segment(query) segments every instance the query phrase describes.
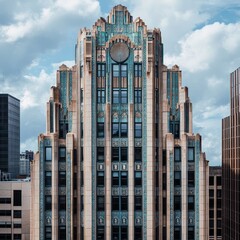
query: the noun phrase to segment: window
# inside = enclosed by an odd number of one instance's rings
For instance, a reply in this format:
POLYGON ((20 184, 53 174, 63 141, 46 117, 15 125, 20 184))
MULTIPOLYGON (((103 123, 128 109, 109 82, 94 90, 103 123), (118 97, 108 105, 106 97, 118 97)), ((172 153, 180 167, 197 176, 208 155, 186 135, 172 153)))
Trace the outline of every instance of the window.
POLYGON ((140 89, 135 89, 134 92, 134 103, 140 103, 138 104, 142 103, 142 90, 140 89))
POLYGON ((195 185, 195 172, 193 171, 188 171, 188 187, 194 187, 195 185))
POLYGON ((22 228, 22 224, 20 223, 14 223, 14 228, 22 228))
POLYGON ((217 192, 217 198, 221 198, 222 192, 222 190, 218 189, 217 192))
POLYGON ((64 147, 60 147, 59 150, 59 161, 64 162, 66 161, 66 148, 64 147))
POLYGON ((97 174, 97 186, 102 187, 100 186, 104 186, 104 172, 102 171, 98 171, 97 174))
POLYGON ((123 227, 122 225, 121 230, 121 238, 119 239, 124 240, 128 240, 128 228, 127 227, 123 227))
POLYGON ((214 178, 215 177, 211 176, 209 178, 209 185, 213 186, 214 184, 214 178))
POLYGON ((121 147, 121 161, 123 162, 127 162, 128 160, 128 148, 126 147, 121 147))
POLYGON ((217 199, 217 208, 221 208, 222 207, 221 204, 221 199, 217 199))
POLYGON ((119 172, 113 171, 112 174, 112 186, 119 186, 119 172))
POLYGON ((52 197, 50 195, 46 195, 45 198, 45 210, 51 210, 52 206, 52 197))
POLYGON ((163 150, 162 155, 163 163, 162 161, 162 166, 166 166, 166 150, 163 150))
POLYGON ((50 171, 46 171, 45 174, 45 187, 51 187, 51 181, 52 173, 50 171))
POLYGON ((97 123, 97 137, 100 138, 104 138, 104 123, 97 123))
POLYGON ((117 89, 113 89, 113 94, 112 99, 113 97, 112 102, 113 104, 117 104, 120 103, 119 100, 119 90, 117 89))
POLYGON ((142 77, 142 65, 140 64, 136 64, 135 62, 134 67, 134 77, 142 77))
POLYGON ((189 162, 193 162, 194 160, 194 148, 193 147, 189 147, 188 150, 188 160, 189 162))
POLYGON ((17 240, 21 240, 22 238, 21 239, 21 234, 14 234, 14 238, 12 239, 17 240))
POLYGON ((135 147, 134 150, 134 158, 135 162, 141 162, 142 160, 142 148, 140 147, 135 147))
POLYGON ((105 103, 105 89, 98 89, 97 92, 97 103, 105 103))
POLYGON ((128 186, 128 172, 124 171, 122 171, 121 174, 121 186, 128 186))
POLYGON ((217 176, 217 186, 221 186, 221 176, 217 176))
POLYGON ((194 240, 195 239, 194 236, 194 227, 190 227, 189 225, 188 230, 188 240, 194 240))
POLYGON ((181 186, 181 172, 179 171, 175 171, 174 174, 174 186, 176 187, 177 185, 177 187, 181 186))
POLYGON ((66 227, 64 226, 59 226, 59 240, 66 240, 66 227))
POLYGON ((119 207, 119 197, 117 196, 112 196, 112 211, 119 211, 120 210, 119 207))
POLYGON ((21 214, 21 210, 14 210, 13 215, 14 218, 21 218, 22 217, 21 214))
POLYGON ((174 196, 174 211, 179 210, 181 210, 181 196, 174 196))
POLYGON ((66 185, 66 171, 59 171, 59 177, 58 181, 59 183, 59 187, 65 187, 66 185))
POLYGON ((52 161, 52 147, 46 147, 45 150, 45 160, 48 161, 52 161))
POLYGON ((59 195, 59 211, 64 210, 66 210, 66 196, 65 195, 61 195, 60 197, 59 195))
POLYGON ((135 171, 135 187, 138 186, 142 186, 142 172, 138 171, 135 171))
POLYGON ((166 173, 163 173, 162 178, 163 176, 162 181, 162 189, 165 190, 166 190, 166 173))
POLYGON ((166 198, 164 196, 163 200, 162 209, 163 207, 162 212, 163 210, 163 215, 166 215, 166 198))
POLYGON ((0 204, 11 204, 11 198, 0 198, 0 204))
POLYGON ((135 138, 141 138, 142 136, 142 123, 135 123, 134 128, 134 132, 135 138))
POLYGON ((128 209, 128 197, 126 196, 122 196, 121 199, 121 210, 123 211, 127 211, 128 209))
POLYGON ((214 208, 214 199, 209 199, 209 208, 212 209, 214 208))
POLYGON ((221 218, 222 217, 221 212, 221 210, 217 210, 217 218, 221 218))
POLYGON ((127 90, 126 89, 122 89, 121 92, 121 103, 123 104, 127 104, 128 102, 127 90))
POLYGON ((214 228, 214 220, 210 220, 209 223, 209 228, 214 228))
POLYGON ((105 208, 104 205, 105 207, 104 196, 97 196, 97 211, 104 211, 105 208))
POLYGON ((105 239, 104 234, 105 231, 104 226, 97 226, 97 240, 101 240, 105 239))
MULTIPOLYGON (((0 229, 5 228, 11 228, 12 227, 11 223, 5 222, 4 223, 0 223, 0 229)), ((1 229, 1 231, 2 231, 2 230, 1 229)))
POLYGON ((105 77, 105 72, 106 74, 105 68, 106 68, 105 64, 98 63, 97 66, 97 77, 105 77))
POLYGON ((134 196, 135 198, 135 211, 142 211, 142 196, 134 196))
POLYGON ((180 240, 181 238, 181 231, 180 227, 174 227, 174 240, 180 240))
POLYGON ((119 137, 119 124, 117 123, 112 123, 112 137, 115 138, 119 137))
POLYGON ((188 209, 189 211, 193 210, 194 212, 194 196, 188 196, 188 209))
POLYGON ((14 201, 13 205, 16 206, 22 206, 22 191, 20 190, 14 190, 13 193, 14 197, 13 195, 14 198, 13 203, 14 201))
POLYGON ((119 77, 119 65, 114 64, 113 67, 113 77, 119 77))
POLYGON ((214 210, 209 210, 209 218, 214 218, 214 210))
POLYGON ((112 150, 112 162, 118 162, 119 160, 119 148, 117 147, 113 147, 112 150))
POLYGON ((213 189, 209 189, 209 197, 214 197, 214 190, 213 189))
POLYGON ((181 148, 179 147, 175 147, 174 150, 174 158, 175 162, 180 162, 181 160, 181 148))
POLYGON ((134 229, 134 240, 142 240, 142 227, 138 226, 135 226, 134 229))
POLYGON ((11 216, 11 210, 0 210, 0 216, 11 216))
POLYGON ((104 162, 104 147, 97 147, 97 161, 100 162, 104 162))
POLYGON ((121 129, 121 133, 120 131, 121 135, 120 137, 125 138, 129 137, 128 136, 128 124, 126 123, 120 123, 121 129))

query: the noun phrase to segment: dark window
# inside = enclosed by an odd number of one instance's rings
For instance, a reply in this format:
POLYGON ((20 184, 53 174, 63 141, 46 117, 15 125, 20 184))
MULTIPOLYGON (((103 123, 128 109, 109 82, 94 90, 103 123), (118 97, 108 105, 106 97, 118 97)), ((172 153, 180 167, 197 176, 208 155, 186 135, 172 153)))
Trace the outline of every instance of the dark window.
POLYGON ((138 171, 135 171, 135 186, 142 186, 142 172, 138 171))
POLYGON ((11 240, 12 239, 12 235, 10 234, 0 234, 0 239, 3 240, 11 240))
POLYGON ((64 195, 60 196, 59 197, 59 211, 64 210, 66 210, 66 196, 64 195))
POLYGON ((66 227, 64 226, 59 226, 59 240, 66 240, 66 227))
POLYGON ((214 197, 214 190, 213 189, 209 189, 209 197, 214 197))
POLYGON ((217 176, 217 186, 221 186, 221 176, 217 176))
POLYGON ((166 215, 166 198, 164 196, 163 200, 162 209, 163 207, 162 212, 163 210, 163 215, 166 215))
POLYGON ((0 204, 11 204, 11 198, 0 198, 0 204))
POLYGON ((217 236, 222 236, 222 230, 221 229, 217 229, 217 236))
POLYGON ((142 136, 142 123, 135 123, 134 132, 135 139, 136 138, 141 138, 142 136))
POLYGON ((97 161, 100 162, 104 162, 104 147, 97 147, 97 161))
POLYGON ((142 196, 135 196, 135 211, 142 211, 142 196))
POLYGON ((14 218, 21 218, 22 217, 21 214, 21 210, 14 210, 13 215, 14 218))
POLYGON ((97 240, 101 240, 105 239, 104 232, 105 234, 104 226, 97 226, 97 240))
POLYGON ((221 199, 217 199, 217 208, 221 208, 222 207, 221 204, 221 199))
POLYGON ((181 196, 174 196, 174 211, 179 210, 181 210, 181 196))
POLYGON ((142 160, 142 148, 140 147, 135 147, 134 150, 134 156, 135 162, 141 162, 142 160))
POLYGON ((166 173, 163 173, 162 178, 163 176, 162 181, 162 186, 163 190, 166 190, 166 173))
POLYGON ((128 124, 126 123, 120 123, 121 129, 121 133, 120 131, 121 135, 120 137, 124 138, 128 137, 128 124))
POLYGON ((0 216, 11 216, 11 210, 0 210, 0 216))
POLYGON ((194 187, 195 185, 195 172, 193 171, 188 171, 188 187, 194 187))
POLYGON ((163 150, 162 155, 162 166, 166 166, 166 150, 163 150))
POLYGON ((209 210, 209 218, 214 218, 214 210, 209 210))
POLYGON ((214 178, 215 177, 211 176, 209 178, 209 185, 213 186, 214 184, 214 178))
POLYGON ((115 227, 114 225, 112 228, 112 240, 120 240, 119 235, 119 227, 117 226, 115 227))
POLYGON ((174 174, 174 186, 181 186, 181 172, 179 171, 175 171, 174 174))
POLYGON ((117 123, 112 123, 112 137, 114 138, 118 138, 119 136, 119 124, 117 123))
POLYGON ((214 229, 209 229, 209 236, 214 236, 214 229))
MULTIPOLYGON (((5 222, 4 223, 0 223, 0 229, 5 228, 11 228, 12 227, 11 223, 5 222)), ((3 231, 2 229, 1 231, 3 231)))
POLYGON ((45 160, 47 161, 51 161, 52 159, 52 147, 46 147, 45 150, 45 160))
POLYGON ((174 227, 174 240, 181 240, 181 231, 180 227, 174 227))
POLYGON ((14 198, 13 203, 14 201, 13 205, 16 206, 22 206, 22 191, 20 190, 14 190, 13 192, 14 198))
POLYGON ((214 228, 214 220, 210 220, 209 223, 209 228, 214 228))
POLYGON ((194 148, 193 147, 189 147, 188 150, 188 160, 189 162, 193 162, 194 160, 194 148))
POLYGON ((221 213, 222 211, 221 210, 217 210, 217 218, 221 218, 222 217, 221 213))
POLYGON ((142 227, 138 226, 135 226, 134 229, 134 240, 142 240, 142 227))
POLYGON ((128 209, 128 197, 126 196, 122 196, 121 199, 121 210, 123 211, 127 211, 128 209))
POLYGON ((14 234, 14 240, 21 240, 22 238, 21 239, 21 234, 14 234))
POLYGON ((218 189, 217 192, 217 198, 221 198, 222 196, 222 190, 218 189))
POLYGON ((52 206, 52 197, 53 196, 47 195, 45 197, 45 210, 51 210, 52 206))
POLYGON ((59 150, 59 161, 64 162, 66 161, 66 148, 64 147, 60 147, 59 150))
POLYGON ((65 187, 66 185, 66 172, 64 171, 59 171, 59 177, 58 181, 59 183, 59 187, 65 187))
POLYGON ((97 123, 97 137, 100 138, 104 138, 104 123, 97 123))
POLYGON ((194 236, 194 227, 188 227, 188 240, 194 240, 195 239, 194 236))
POLYGON ((97 199, 97 211, 104 211, 105 207, 104 209, 105 204, 104 200, 104 196, 98 196, 97 199))
POLYGON ((97 174, 97 186, 104 186, 104 172, 102 171, 98 171, 97 174))
POLYGON ((214 208, 214 199, 209 199, 209 208, 212 209, 214 208))
POLYGON ((114 162, 118 162, 119 160, 119 148, 117 147, 113 147, 112 150, 112 161, 114 162))
POLYGON ((22 224, 18 223, 14 223, 14 228, 22 228, 22 224))
POLYGON ((128 240, 128 228, 127 227, 123 227, 122 225, 121 230, 121 238, 119 239, 124 240, 128 240))
POLYGON ((181 148, 180 147, 176 147, 175 149, 174 147, 174 158, 175 162, 180 162, 181 160, 181 148))
POLYGON ((119 207, 119 197, 117 196, 113 196, 112 199, 112 211, 119 211, 120 210, 119 207))
POLYGON ((127 162, 128 160, 128 148, 126 147, 121 147, 121 161, 123 162, 127 162))
POLYGON ((188 196, 188 208, 189 212, 190 210, 194 210, 194 196, 188 196))

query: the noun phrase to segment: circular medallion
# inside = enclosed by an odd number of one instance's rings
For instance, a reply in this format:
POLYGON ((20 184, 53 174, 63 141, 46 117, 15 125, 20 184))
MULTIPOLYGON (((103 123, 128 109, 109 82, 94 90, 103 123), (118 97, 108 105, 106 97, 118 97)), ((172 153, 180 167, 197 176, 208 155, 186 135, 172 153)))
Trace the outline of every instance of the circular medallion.
POLYGON ((116 62, 121 63, 127 60, 127 59, 129 55, 129 49, 126 43, 122 42, 117 42, 119 43, 115 43, 111 48, 110 51, 110 55, 112 59, 116 62))

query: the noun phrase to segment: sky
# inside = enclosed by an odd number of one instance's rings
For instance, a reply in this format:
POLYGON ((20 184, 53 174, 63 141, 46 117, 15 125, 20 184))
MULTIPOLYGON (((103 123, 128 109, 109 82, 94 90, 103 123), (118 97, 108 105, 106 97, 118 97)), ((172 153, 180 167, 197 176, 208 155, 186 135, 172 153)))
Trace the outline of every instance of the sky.
POLYGON ((8 93, 21 100, 21 151, 28 150, 38 151, 37 138, 39 134, 45 132, 46 118, 46 104, 50 95, 50 87, 56 84, 56 71, 63 62, 69 66, 74 65, 74 50, 78 32, 83 27, 91 28, 99 17, 106 17, 114 5, 121 4, 127 6, 134 19, 140 16, 149 28, 160 28, 164 47, 164 64, 170 67, 177 64, 182 71, 183 85, 188 87, 190 98, 193 104, 193 118, 194 132, 202 135, 203 149, 211 165, 221 165, 221 120, 230 114, 229 103, 229 74, 240 66, 240 5, 239 0, 230 0, 226 1, 218 0, 126 0, 67 0, 16 0, 12 1, 0 0, 0 93, 8 93))

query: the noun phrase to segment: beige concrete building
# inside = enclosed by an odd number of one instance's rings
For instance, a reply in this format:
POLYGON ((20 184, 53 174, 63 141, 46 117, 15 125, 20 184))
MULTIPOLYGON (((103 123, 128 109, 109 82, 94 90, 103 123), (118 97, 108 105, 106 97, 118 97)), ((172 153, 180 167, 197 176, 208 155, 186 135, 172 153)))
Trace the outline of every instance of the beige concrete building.
POLYGON ((22 181, 0 181, 0 240, 30 240, 30 205, 31 183, 22 181))
POLYGON ((163 65, 163 47, 160 29, 149 30, 141 18, 133 19, 126 7, 119 5, 112 9, 107 19, 99 18, 92 29, 82 29, 78 36, 76 47, 76 65, 70 68, 62 64, 57 72, 56 86, 51 88, 51 95, 47 107, 47 126, 46 133, 39 136, 39 151, 35 157, 32 167, 32 202, 31 233, 33 239, 114 239, 130 240, 151 239, 208 239, 208 162, 201 150, 201 135, 192 133, 192 105, 188 96, 188 89, 182 86, 182 76, 178 65, 170 69, 163 65))
POLYGON ((210 166, 209 169, 209 240, 218 240, 222 239, 222 167, 220 166, 210 166))

